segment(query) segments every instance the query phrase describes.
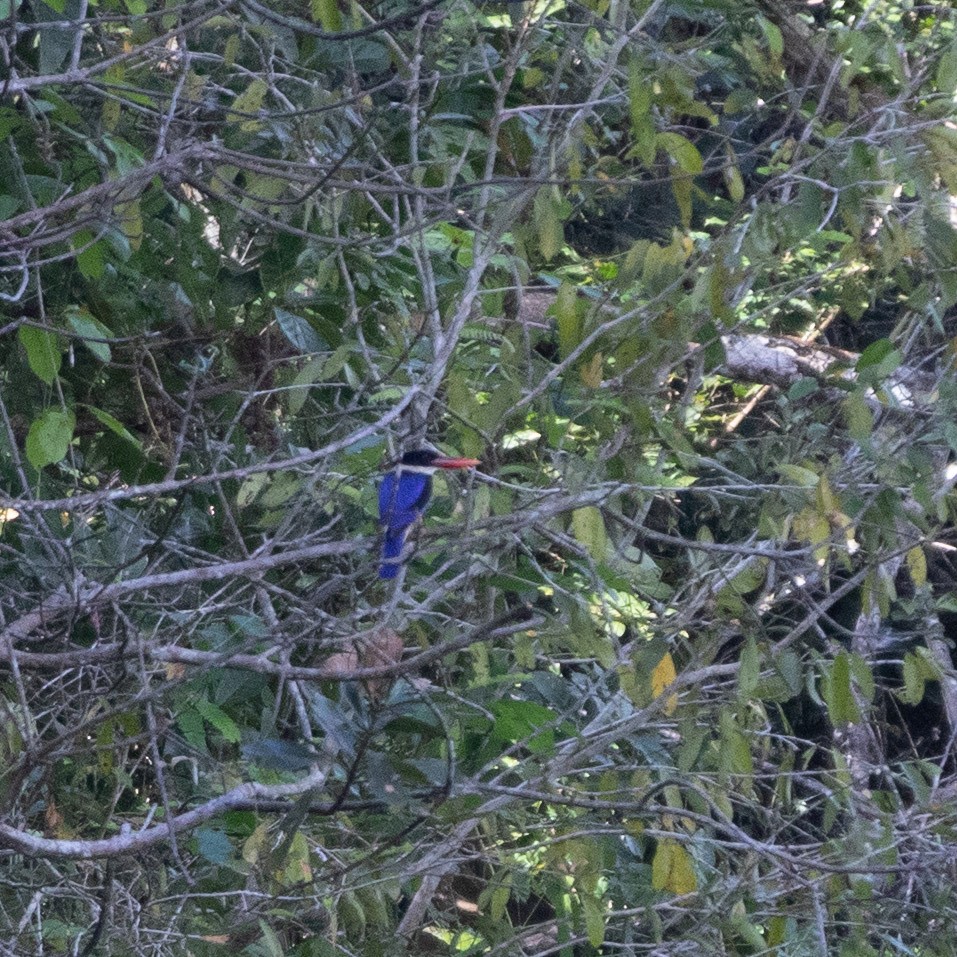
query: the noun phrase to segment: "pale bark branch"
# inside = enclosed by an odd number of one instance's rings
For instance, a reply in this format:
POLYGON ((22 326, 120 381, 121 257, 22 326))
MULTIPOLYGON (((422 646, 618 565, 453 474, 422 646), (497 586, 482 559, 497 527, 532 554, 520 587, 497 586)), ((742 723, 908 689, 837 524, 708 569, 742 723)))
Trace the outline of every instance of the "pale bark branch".
POLYGON ((140 853, 160 843, 168 841, 173 835, 193 828, 227 811, 254 807, 260 801, 272 801, 297 797, 323 786, 326 778, 326 770, 315 767, 308 776, 291 784, 266 785, 255 782, 247 782, 191 810, 178 815, 173 820, 137 831, 125 831, 113 837, 99 840, 67 840, 47 838, 21 830, 9 824, 0 822, 0 845, 28 856, 55 859, 88 859, 119 856, 140 853))

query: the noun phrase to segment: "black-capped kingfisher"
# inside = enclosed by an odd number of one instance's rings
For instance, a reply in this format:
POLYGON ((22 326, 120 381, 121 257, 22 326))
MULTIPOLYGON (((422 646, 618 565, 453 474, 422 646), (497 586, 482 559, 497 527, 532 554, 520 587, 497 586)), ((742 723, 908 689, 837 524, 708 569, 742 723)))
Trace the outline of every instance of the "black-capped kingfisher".
POLYGON ((402 551, 410 528, 423 515, 432 494, 432 476, 438 468, 448 469, 469 468, 481 464, 477 459, 444 457, 435 451, 420 449, 407 452, 400 458, 394 469, 384 476, 379 491, 379 514, 385 535, 379 574, 381 579, 391 579, 397 576, 402 551))

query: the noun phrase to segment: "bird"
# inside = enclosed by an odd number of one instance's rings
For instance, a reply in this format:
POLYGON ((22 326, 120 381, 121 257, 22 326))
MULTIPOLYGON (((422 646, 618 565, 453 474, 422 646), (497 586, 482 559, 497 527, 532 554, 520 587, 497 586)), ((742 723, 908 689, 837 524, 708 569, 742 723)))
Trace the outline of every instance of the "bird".
POLYGON ((398 573, 400 557, 410 528, 424 513, 432 494, 432 476, 438 468, 448 469, 469 468, 479 465, 481 461, 471 458, 446 457, 427 449, 416 449, 403 454, 393 469, 384 476, 379 489, 379 513, 385 536, 379 573, 380 579, 394 579, 398 573))

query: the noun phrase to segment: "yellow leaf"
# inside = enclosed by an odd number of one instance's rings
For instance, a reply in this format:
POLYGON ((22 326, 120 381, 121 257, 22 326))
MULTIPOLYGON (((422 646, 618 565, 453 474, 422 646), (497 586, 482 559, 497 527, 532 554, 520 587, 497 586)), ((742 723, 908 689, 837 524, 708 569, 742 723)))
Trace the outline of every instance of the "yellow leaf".
POLYGON ((654 889, 670 891, 675 894, 687 894, 696 890, 697 882, 690 855, 679 843, 665 839, 658 844, 652 864, 652 885, 654 889))
POLYGON ((143 222, 140 201, 136 199, 128 202, 120 203, 115 206, 115 211, 120 229, 127 239, 132 250, 137 251, 140 247, 143 235, 143 222))
POLYGON ((652 863, 652 886, 656 891, 665 889, 670 874, 672 851, 675 846, 673 842, 664 840, 658 844, 652 863))
MULTIPOLYGON (((676 680, 676 671, 674 661, 669 651, 663 657, 653 670, 651 676, 652 695, 655 700, 662 695, 665 691, 676 680)), ((670 715, 675 711, 678 701, 677 694, 670 694, 664 706, 665 714, 670 715)))
POLYGON ((839 507, 839 503, 825 475, 821 475, 817 487, 817 499, 821 511, 825 513, 836 511, 839 507))
POLYGON ((927 564, 925 554, 921 546, 916 546, 907 552, 906 560, 911 579, 915 587, 919 588, 926 584, 927 578, 927 564))
POLYGON ((739 166, 732 164, 724 168, 723 173, 726 187, 730 198, 735 202, 741 202, 745 195, 745 187, 739 166))
POLYGON ((677 845, 673 857, 671 872, 670 889, 677 894, 686 894, 695 891, 697 887, 696 876, 692 864, 691 857, 681 845, 677 845))
POLYGON ((285 885, 298 884, 311 881, 312 873, 309 861, 309 849, 305 837, 301 832, 297 832, 290 843, 284 865, 276 870, 274 875, 277 881, 285 885))
POLYGON ((806 508, 796 515, 792 523, 792 529, 795 537, 808 542, 813 545, 817 545, 827 542, 830 537, 831 529, 827 519, 814 509, 806 508))
POLYGON ((228 37, 224 46, 223 61, 224 67, 228 69, 233 66, 240 48, 241 37, 238 32, 228 37))
POLYGON ((269 838, 268 824, 262 822, 247 839, 244 843, 242 852, 242 856, 245 861, 250 864, 256 864, 260 858, 263 851, 267 849, 269 838))
POLYGON ((580 372, 581 380, 584 385, 589 388, 599 388, 602 381, 602 376, 603 354, 599 352, 593 356, 591 360, 583 365, 580 372))

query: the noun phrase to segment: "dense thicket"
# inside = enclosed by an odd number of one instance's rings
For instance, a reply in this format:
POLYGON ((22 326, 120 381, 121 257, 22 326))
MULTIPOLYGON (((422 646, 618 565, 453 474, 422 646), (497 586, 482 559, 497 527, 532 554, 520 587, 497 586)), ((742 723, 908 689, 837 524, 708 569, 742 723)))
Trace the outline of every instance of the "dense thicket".
POLYGON ((957 25, 949 3, 609 0, 492 3, 214 0, 0 0, 0 954, 348 954, 953 954, 957 698, 954 680, 957 277, 957 25), (383 463, 424 442, 483 460, 480 470, 444 481, 396 583, 377 579, 376 481, 383 463))

